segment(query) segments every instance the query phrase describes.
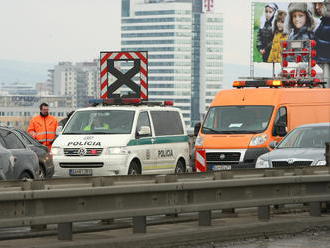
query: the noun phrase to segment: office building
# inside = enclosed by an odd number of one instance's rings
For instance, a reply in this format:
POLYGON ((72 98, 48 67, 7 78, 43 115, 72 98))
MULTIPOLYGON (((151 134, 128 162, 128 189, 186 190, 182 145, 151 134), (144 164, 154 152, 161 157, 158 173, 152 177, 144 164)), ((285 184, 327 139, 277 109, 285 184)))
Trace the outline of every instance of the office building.
POLYGON ((75 107, 84 107, 88 105, 88 100, 94 98, 99 98, 100 91, 99 80, 99 67, 98 60, 95 60, 91 62, 83 62, 74 64, 70 62, 61 62, 54 66, 54 69, 48 71, 48 82, 53 85, 53 91, 55 95, 66 96, 73 96, 73 103, 75 107))
POLYGON ((121 43, 123 51, 148 51, 149 62, 148 66, 149 100, 173 100, 176 107, 181 107, 187 126, 192 126, 202 118, 213 97, 221 88, 223 77, 223 19, 222 14, 213 12, 213 0, 122 0, 122 10, 121 43))

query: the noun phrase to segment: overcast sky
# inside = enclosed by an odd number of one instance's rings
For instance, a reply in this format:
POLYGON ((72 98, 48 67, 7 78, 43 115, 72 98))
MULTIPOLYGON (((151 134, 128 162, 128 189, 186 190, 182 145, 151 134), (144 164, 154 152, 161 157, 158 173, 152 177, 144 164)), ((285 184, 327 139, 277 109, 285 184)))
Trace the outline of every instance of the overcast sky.
MULTIPOLYGON (((0 59, 18 60, 23 61, 55 63, 62 61, 78 62, 91 60, 99 57, 100 50, 120 50, 120 26, 121 0, 0 0, 0 28, 1 32, 0 59)), ((224 13, 224 62, 247 65, 250 61, 250 18, 251 0, 215 0, 215 11, 224 13)))
MULTIPOLYGON (((99 57, 99 50, 120 50, 120 24, 121 0, 0 0, 0 28, 1 32, 0 59, 4 59, 37 62, 47 62, 56 63, 60 61, 71 61, 76 62, 90 60, 99 57)), ((249 64, 250 11, 249 0, 215 0, 215 7, 217 12, 223 12, 225 20, 225 57, 226 63, 249 64)))

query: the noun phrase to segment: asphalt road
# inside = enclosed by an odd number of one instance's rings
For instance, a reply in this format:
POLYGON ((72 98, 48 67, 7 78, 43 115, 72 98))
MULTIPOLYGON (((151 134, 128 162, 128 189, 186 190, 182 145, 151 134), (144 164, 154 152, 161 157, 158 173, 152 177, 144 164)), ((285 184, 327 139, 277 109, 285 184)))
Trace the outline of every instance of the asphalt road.
MULTIPOLYGON (((105 230, 96 232, 80 233, 75 233, 72 241, 57 240, 56 235, 40 237, 5 240, 0 241, 0 248, 15 248, 19 247, 32 248, 114 248, 174 248, 271 248, 321 248, 330 247, 330 214, 325 214, 321 217, 312 217, 307 213, 295 213, 274 215, 269 221, 258 221, 255 215, 242 213, 237 217, 233 216, 224 218, 214 219, 211 226, 206 226, 200 227, 196 221, 177 223, 170 223, 159 225, 151 225, 147 227, 147 234, 132 234, 132 228, 126 228, 114 230, 105 230)), ((90 225, 90 223, 80 223, 84 225, 90 225)))
POLYGON ((242 241, 238 241, 215 243, 213 242, 198 246, 194 246, 191 248, 311 248, 315 247, 320 248, 330 248, 330 230, 326 228, 319 228, 292 235, 285 235, 269 237, 263 237, 259 238, 247 239, 242 241))

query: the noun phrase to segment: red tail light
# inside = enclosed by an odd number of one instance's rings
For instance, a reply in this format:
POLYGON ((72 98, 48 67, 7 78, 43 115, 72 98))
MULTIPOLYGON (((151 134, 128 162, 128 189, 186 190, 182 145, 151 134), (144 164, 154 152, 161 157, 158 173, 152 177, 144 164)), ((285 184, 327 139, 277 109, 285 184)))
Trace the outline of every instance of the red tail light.
POLYGON ((174 102, 172 101, 166 100, 168 101, 164 101, 164 105, 167 106, 173 106, 174 104, 174 102))

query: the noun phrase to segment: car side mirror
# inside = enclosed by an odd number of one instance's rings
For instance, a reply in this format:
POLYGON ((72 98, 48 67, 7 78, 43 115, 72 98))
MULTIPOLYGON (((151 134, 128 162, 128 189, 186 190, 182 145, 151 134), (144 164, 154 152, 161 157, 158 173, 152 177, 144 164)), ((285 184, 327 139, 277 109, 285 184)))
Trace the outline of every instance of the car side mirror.
POLYGON ((199 131, 201 127, 201 122, 199 122, 195 124, 194 129, 194 136, 198 136, 199 131))
POLYGON ((146 136, 150 135, 151 134, 151 130, 149 126, 140 126, 142 127, 138 130, 137 134, 139 137, 146 136))
POLYGON ((62 134, 62 131, 63 127, 62 126, 58 126, 56 130, 56 135, 58 136, 62 134))
POLYGON ((273 141, 269 143, 269 146, 271 149, 275 149, 278 144, 277 141, 273 141))

